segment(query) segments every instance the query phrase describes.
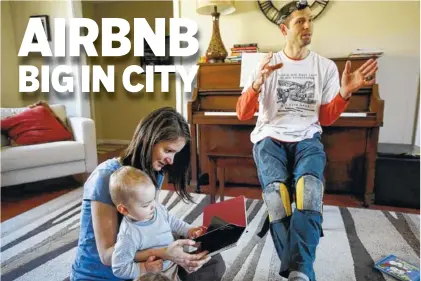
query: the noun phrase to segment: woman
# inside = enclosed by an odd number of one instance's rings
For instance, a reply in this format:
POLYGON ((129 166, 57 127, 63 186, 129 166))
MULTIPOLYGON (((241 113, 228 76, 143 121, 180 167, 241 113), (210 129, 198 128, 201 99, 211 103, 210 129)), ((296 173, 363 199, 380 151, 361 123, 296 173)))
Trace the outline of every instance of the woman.
MULTIPOLYGON (((120 219, 112 202, 108 187, 110 175, 123 165, 130 165, 147 173, 154 182, 158 189, 160 189, 166 172, 173 183, 178 196, 185 200, 191 201, 191 197, 186 189, 186 180, 190 162, 190 135, 188 126, 183 117, 171 108, 161 108, 148 115, 138 126, 131 142, 120 158, 109 159, 98 166, 90 176, 84 186, 79 242, 75 261, 72 267, 70 280, 120 280, 113 275, 111 267, 111 258, 119 227, 120 219)), ((182 267, 179 274, 182 280, 220 280, 225 270, 225 266, 221 256, 215 256, 209 262, 205 252, 192 255, 183 252, 183 245, 194 245, 194 241, 187 240, 177 240, 166 248, 156 249, 148 253, 163 259, 171 260, 182 267)), ((135 260, 139 261, 140 252, 137 252, 135 260)))

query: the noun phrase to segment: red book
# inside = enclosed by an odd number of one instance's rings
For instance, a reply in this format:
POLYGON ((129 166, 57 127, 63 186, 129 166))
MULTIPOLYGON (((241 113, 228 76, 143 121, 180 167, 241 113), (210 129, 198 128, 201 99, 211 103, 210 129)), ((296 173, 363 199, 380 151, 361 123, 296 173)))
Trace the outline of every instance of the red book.
POLYGON ((234 224, 239 226, 246 227, 247 225, 247 220, 245 200, 245 196, 239 196, 234 198, 216 203, 208 205, 204 208, 203 215, 203 226, 209 227, 210 224, 213 217, 217 217, 223 220, 228 223, 234 224))

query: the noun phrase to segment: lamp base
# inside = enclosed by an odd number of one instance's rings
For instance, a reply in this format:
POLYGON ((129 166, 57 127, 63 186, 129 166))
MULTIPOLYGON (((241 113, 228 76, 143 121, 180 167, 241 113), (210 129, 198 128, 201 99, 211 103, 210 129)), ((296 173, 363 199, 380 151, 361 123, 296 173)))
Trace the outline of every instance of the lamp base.
POLYGON ((206 52, 206 55, 208 62, 213 63, 220 62, 224 62, 228 54, 225 48, 220 35, 219 25, 219 21, 220 13, 216 12, 212 12, 213 24, 213 32, 210 43, 206 52))

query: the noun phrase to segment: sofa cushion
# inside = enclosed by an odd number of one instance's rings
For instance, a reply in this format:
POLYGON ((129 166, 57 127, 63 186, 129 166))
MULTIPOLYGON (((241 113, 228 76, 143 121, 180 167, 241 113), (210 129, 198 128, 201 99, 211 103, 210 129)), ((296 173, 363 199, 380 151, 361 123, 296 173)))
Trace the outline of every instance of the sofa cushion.
POLYGON ((82 143, 74 141, 62 141, 58 142, 54 142, 41 144, 11 147, 9 146, 1 148, 1 162, 2 172, 10 171, 46 165, 62 163, 81 160, 85 158, 84 146, 82 143))
POLYGON ((27 145, 51 142, 57 141, 72 140, 73 136, 66 126, 57 118, 47 104, 40 104, 29 108, 29 109, 15 115, 5 118, 1 120, 1 131, 6 131, 8 136, 13 140, 13 142, 19 145, 27 145))

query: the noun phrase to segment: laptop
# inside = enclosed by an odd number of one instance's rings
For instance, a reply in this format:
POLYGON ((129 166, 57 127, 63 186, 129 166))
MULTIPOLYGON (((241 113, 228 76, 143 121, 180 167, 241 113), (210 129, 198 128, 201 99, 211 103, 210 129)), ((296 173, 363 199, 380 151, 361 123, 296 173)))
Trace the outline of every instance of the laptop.
POLYGON ((193 253, 207 251, 209 256, 215 255, 221 252, 236 246, 239 240, 246 231, 247 225, 247 218, 245 201, 246 201, 244 196, 239 196, 231 199, 206 206, 203 213, 203 225, 208 228, 206 233, 192 240, 198 242, 195 246, 188 249, 188 253, 193 253))

